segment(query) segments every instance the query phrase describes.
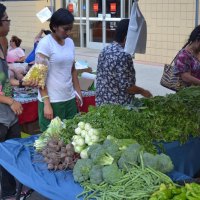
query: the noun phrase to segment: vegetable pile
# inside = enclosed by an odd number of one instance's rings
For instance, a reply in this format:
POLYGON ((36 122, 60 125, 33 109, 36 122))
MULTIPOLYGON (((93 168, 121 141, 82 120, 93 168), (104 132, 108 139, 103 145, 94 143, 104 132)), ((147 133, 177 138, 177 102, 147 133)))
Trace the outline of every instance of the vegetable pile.
POLYGON ((114 184, 121 179, 124 172, 131 170, 134 166, 141 165, 145 167, 150 167, 158 171, 165 172, 163 173, 169 172, 173 169, 173 165, 171 160, 168 156, 164 154, 160 154, 154 155, 150 153, 145 152, 143 147, 137 143, 131 144, 126 147, 122 149, 112 140, 106 139, 103 144, 95 144, 90 146, 87 154, 88 158, 78 160, 74 167, 73 172, 74 180, 80 183, 88 180, 94 184, 99 184, 105 182, 110 184, 114 184))
POLYGON ((194 186, 185 184, 185 187, 179 187, 173 184, 170 178, 163 173, 170 172, 173 168, 173 164, 169 156, 162 153, 157 155, 157 148, 153 145, 163 141, 168 142, 177 140, 183 143, 191 136, 195 137, 200 135, 200 87, 190 87, 182 90, 175 94, 171 94, 164 97, 159 96, 148 99, 135 99, 132 105, 127 106, 113 105, 106 105, 99 107, 91 107, 88 113, 75 116, 75 118, 63 121, 58 118, 52 120, 47 130, 36 140, 34 145, 37 151, 41 152, 50 169, 73 169, 74 180, 79 183, 84 187, 84 192, 78 196, 86 199, 104 199, 108 200, 125 199, 132 199, 145 200, 150 198, 153 200, 177 199, 182 196, 186 199, 196 199, 199 194, 194 186), (168 195, 169 192, 171 194, 166 199, 164 194, 168 195))
POLYGON ((44 161, 48 164, 48 169, 51 170, 64 170, 68 168, 69 169, 73 169, 76 162, 80 157, 79 158, 79 154, 76 154, 74 150, 74 148, 72 144, 69 144, 65 145, 62 140, 51 139, 43 149, 41 153, 44 157, 44 161))
POLYGON ((43 89, 44 89, 47 75, 48 67, 46 65, 42 64, 36 64, 38 63, 34 64, 28 72, 23 79, 23 81, 27 82, 30 81, 38 81, 38 86, 42 88, 43 89))
POLYGON ((93 144, 98 143, 102 141, 102 139, 98 130, 93 128, 92 127, 89 123, 80 122, 79 121, 78 126, 75 130, 75 134, 77 134, 72 137, 72 143, 74 146, 75 152, 80 153, 81 158, 87 158, 87 153, 88 147, 92 145, 93 144))
MULTIPOLYGON (((100 200, 104 199, 108 200, 125 199, 146 200, 150 198, 151 194, 156 190, 158 190, 161 183, 169 184, 173 182, 171 180, 168 176, 151 168, 145 168, 142 164, 141 166, 133 165, 133 166, 128 172, 120 174, 120 179, 119 179, 114 183, 104 182, 98 185, 99 184, 93 184, 89 181, 85 181, 80 184, 84 187, 84 191, 82 194, 78 195, 78 199, 80 197, 84 197, 85 200, 94 199, 100 200)), ((110 166, 107 166, 104 173, 107 175, 112 174, 116 174, 116 170, 112 171, 111 169, 110 171, 110 166)))
POLYGON ((91 107, 88 113, 81 115, 77 115, 74 119, 65 121, 65 129, 62 130, 61 136, 65 142, 70 140, 74 134, 74 130, 79 122, 89 122, 93 128, 101 130, 101 135, 104 137, 111 135, 117 138, 131 138, 136 140, 151 152, 156 152, 155 148, 153 145, 153 141, 162 141, 169 142, 177 140, 183 143, 188 140, 189 136, 193 136, 195 137, 200 135, 200 87, 190 87, 182 90, 175 94, 170 94, 165 97, 158 96, 148 99, 137 99, 134 101, 138 104, 128 108, 118 105, 106 105, 99 107, 91 107))
MULTIPOLYGON (((35 141, 34 146, 36 150, 37 151, 41 151, 47 144, 49 140, 54 139, 60 140, 61 138, 60 134, 63 129, 63 123, 59 117, 55 117, 55 118, 51 120, 51 122, 48 127, 46 131, 42 133, 38 139, 36 140, 35 141)), ((64 143, 67 144, 71 142, 66 142, 68 143, 64 143)))
POLYGON ((185 186, 177 186, 173 184, 161 184, 159 190, 158 190, 152 194, 150 200, 171 200, 169 199, 178 200, 200 200, 200 185, 196 183, 186 183, 185 186))

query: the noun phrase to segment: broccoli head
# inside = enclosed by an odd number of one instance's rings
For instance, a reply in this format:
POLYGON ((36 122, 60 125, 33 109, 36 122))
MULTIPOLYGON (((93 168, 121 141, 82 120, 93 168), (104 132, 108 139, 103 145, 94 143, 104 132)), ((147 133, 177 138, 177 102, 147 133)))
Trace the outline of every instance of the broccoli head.
POLYGON ((103 148, 103 145, 100 145, 100 146, 93 150, 93 152, 91 152, 91 156, 90 157, 94 165, 111 165, 113 163, 114 159, 109 153, 107 153, 106 149, 103 148))
POLYGON ((139 156, 139 155, 143 148, 142 147, 142 146, 137 143, 136 144, 132 144, 127 147, 123 152, 119 160, 118 161, 118 165, 120 169, 122 169, 127 170, 133 166, 133 165, 138 164, 139 156))
POLYGON ((118 167, 116 163, 114 163, 108 166, 103 167, 102 171, 103 173, 103 178, 106 183, 113 184, 120 180, 122 178, 123 174, 122 172, 118 167))
POLYGON ((93 184, 97 184, 97 185, 101 183, 102 181, 103 183, 103 179, 102 170, 103 166, 98 165, 94 165, 90 171, 89 174, 90 182, 93 184))
POLYGON ((160 154, 155 155, 155 159, 157 160, 157 166, 156 170, 160 171, 164 173, 165 173, 169 172, 173 170, 174 166, 171 159, 168 155, 162 153, 160 154))
POLYGON ((119 159, 121 155, 121 151, 119 150, 119 146, 114 142, 112 140, 106 139, 103 144, 103 147, 107 152, 109 154, 115 159, 113 160, 117 160, 119 159))
POLYGON ((154 169, 157 169, 157 160, 155 156, 156 155, 150 154, 152 153, 145 152, 143 155, 143 162, 145 167, 150 167, 154 169))
POLYGON ((114 137, 114 136, 109 135, 108 134, 107 139, 118 145, 120 151, 121 150, 125 150, 129 145, 137 143, 136 140, 132 139, 119 139, 114 137))
POLYGON ((90 157, 91 157, 92 152, 96 150, 98 148, 102 146, 99 144, 94 144, 90 146, 89 147, 89 148, 87 152, 89 158, 90 157))
POLYGON ((75 182, 79 182, 80 183, 89 179, 89 173, 92 167, 92 160, 90 159, 79 159, 76 163, 73 169, 73 175, 75 182))

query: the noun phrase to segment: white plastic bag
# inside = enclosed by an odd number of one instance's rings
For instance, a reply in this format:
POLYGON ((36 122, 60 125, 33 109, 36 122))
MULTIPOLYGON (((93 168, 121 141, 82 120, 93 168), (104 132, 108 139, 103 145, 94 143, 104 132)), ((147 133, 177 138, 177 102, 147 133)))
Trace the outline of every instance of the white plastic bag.
POLYGON ((147 28, 145 19, 142 14, 139 8, 137 0, 135 0, 132 7, 131 14, 128 31, 125 46, 125 51, 131 54, 132 55, 136 53, 143 53, 143 55, 146 51, 147 32, 147 28))

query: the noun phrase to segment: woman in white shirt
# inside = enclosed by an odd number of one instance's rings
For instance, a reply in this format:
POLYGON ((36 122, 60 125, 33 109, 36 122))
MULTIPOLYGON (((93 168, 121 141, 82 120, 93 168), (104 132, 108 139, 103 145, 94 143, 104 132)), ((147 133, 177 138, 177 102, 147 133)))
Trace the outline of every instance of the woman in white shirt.
POLYGON ((48 61, 48 72, 45 89, 39 89, 38 95, 39 105, 39 122, 41 131, 45 131, 50 122, 51 119, 58 116, 63 119, 73 118, 77 111, 76 101, 75 96, 75 90, 81 98, 81 92, 78 79, 77 72, 75 68, 74 62, 75 58, 74 51, 75 49, 73 41, 69 36, 70 31, 72 30, 74 19, 73 15, 66 9, 61 8, 52 15, 50 22, 50 28, 52 33, 41 39, 37 47, 36 52, 36 63, 40 63, 47 59, 48 61))

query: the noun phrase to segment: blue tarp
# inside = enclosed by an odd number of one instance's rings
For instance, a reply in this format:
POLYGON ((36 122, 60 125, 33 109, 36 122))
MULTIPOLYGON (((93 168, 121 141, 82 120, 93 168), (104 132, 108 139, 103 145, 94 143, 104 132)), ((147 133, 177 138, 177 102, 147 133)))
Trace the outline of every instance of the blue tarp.
MULTIPOLYGON (((83 190, 80 185, 75 183, 72 175, 72 171, 51 171, 47 170, 47 165, 43 161, 42 157, 34 152, 33 144, 37 136, 32 136, 26 139, 21 139, 7 140, 6 142, 0 143, 0 164, 8 170, 12 174, 22 183, 27 186, 35 190, 50 199, 55 200, 75 200, 77 195, 81 193, 83 190)), ((176 170, 169 174, 172 179, 176 181, 193 177, 200 169, 200 159, 198 159, 198 154, 200 151, 200 138, 193 138, 183 145, 177 142, 167 143, 163 143, 165 151, 171 158, 173 162, 176 170)))
POLYGON ((198 137, 193 138, 191 137, 186 143, 182 144, 179 143, 181 142, 176 141, 169 143, 164 142, 160 144, 162 144, 166 154, 170 156, 174 165, 174 170, 178 172, 182 173, 190 177, 194 177, 196 174, 200 172, 200 160, 198 155, 200 152, 200 138, 198 137))
POLYGON ((76 199, 76 195, 80 194, 83 190, 80 185, 74 182, 73 178, 72 171, 51 171, 47 170, 47 165, 43 161, 42 157, 34 153, 33 145, 34 141, 37 137, 33 136, 26 139, 21 139, 7 140, 6 142, 0 143, 0 164, 5 168, 13 175, 22 183, 27 186, 35 190, 46 197, 53 200, 72 200, 76 199))

